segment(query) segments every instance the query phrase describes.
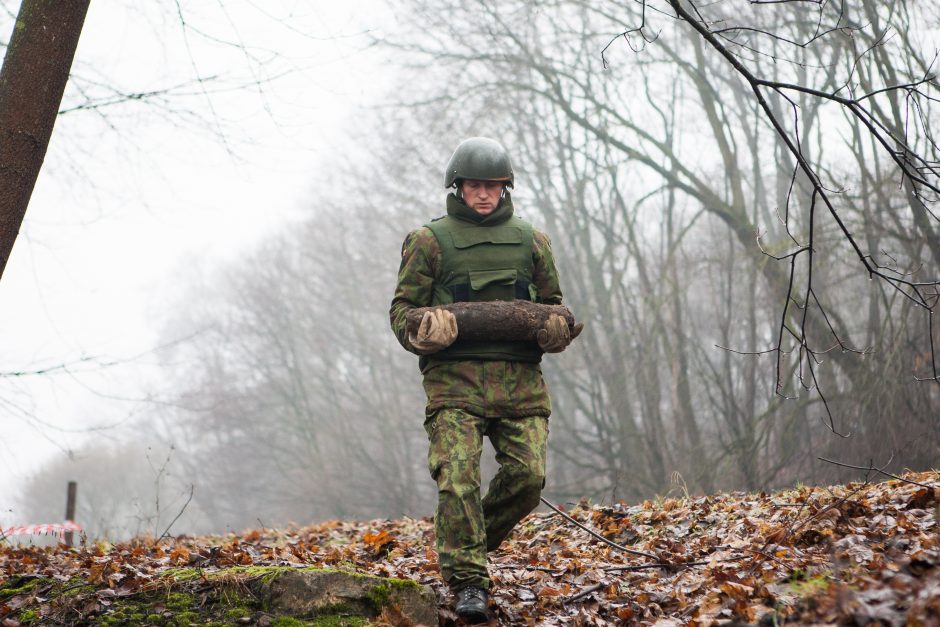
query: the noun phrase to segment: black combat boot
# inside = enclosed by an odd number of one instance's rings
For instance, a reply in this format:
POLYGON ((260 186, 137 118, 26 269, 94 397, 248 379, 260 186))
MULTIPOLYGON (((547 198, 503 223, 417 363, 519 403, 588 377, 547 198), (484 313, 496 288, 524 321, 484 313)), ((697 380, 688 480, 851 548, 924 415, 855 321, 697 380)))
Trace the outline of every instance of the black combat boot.
POLYGON ((457 599, 455 610, 459 617, 469 624, 474 624, 488 621, 487 606, 488 595, 486 590, 482 588, 474 586, 470 586, 461 589, 456 593, 457 599))

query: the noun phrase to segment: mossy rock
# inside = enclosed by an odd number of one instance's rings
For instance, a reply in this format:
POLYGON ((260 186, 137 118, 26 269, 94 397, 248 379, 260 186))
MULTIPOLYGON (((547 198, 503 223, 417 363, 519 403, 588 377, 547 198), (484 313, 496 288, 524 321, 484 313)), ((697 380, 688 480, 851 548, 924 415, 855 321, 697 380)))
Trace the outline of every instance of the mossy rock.
POLYGON ((393 606, 415 625, 437 625, 436 595, 430 589, 408 580, 383 578, 335 570, 283 567, 235 567, 213 571, 188 572, 184 569, 167 572, 150 586, 128 595, 121 595, 100 604, 97 587, 77 579, 61 582, 38 576, 14 576, 0 585, 0 605, 17 598, 19 608, 4 616, 25 627, 35 625, 92 624, 113 627, 148 625, 163 627, 195 625, 217 627, 241 624, 265 624, 271 627, 358 627, 368 625, 387 608, 393 606), (73 622, 77 611, 86 612, 84 619, 73 622))
MULTIPOLYGON (((436 625, 438 621, 436 595, 431 589, 409 580, 393 579, 331 570, 287 570, 264 584, 261 591, 272 613, 305 618, 319 623, 330 617, 351 621, 357 617, 367 619, 376 618, 388 605, 395 605, 406 618, 419 625, 436 625)), ((354 621, 336 624, 355 624, 354 621)))

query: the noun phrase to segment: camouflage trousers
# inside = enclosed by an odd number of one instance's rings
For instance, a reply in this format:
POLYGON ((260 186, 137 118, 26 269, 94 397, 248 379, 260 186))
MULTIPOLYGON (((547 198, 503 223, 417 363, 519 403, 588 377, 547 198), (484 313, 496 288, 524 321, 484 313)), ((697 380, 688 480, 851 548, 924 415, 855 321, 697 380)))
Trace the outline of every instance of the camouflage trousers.
POLYGON ((453 591, 469 586, 490 588, 485 554, 497 548, 520 519, 537 507, 544 482, 549 418, 545 416, 505 418, 484 418, 460 409, 446 408, 431 412, 424 424, 430 440, 428 461, 431 474, 438 484, 438 507, 435 519, 436 544, 442 576, 453 591), (480 494, 480 461, 484 436, 490 437, 500 467, 483 498, 480 494))

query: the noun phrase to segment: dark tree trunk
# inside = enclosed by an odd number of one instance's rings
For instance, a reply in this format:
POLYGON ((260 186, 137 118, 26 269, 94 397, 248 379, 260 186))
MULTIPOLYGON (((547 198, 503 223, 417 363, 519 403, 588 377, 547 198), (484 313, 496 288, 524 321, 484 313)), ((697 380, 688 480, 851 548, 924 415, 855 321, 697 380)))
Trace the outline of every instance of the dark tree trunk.
MULTIPOLYGON (((553 305, 539 304, 521 300, 511 301, 463 302, 441 306, 442 308, 452 312, 457 320, 458 334, 460 339, 474 341, 535 341, 537 333, 552 314, 559 314, 565 318, 570 329, 575 325, 575 318, 564 305, 553 305)), ((416 334, 424 313, 438 307, 414 308, 406 314, 408 334, 416 334)))
POLYGON ((0 273, 1 277, 17 236, 45 156, 90 0, 23 0, 0 72, 0 273))

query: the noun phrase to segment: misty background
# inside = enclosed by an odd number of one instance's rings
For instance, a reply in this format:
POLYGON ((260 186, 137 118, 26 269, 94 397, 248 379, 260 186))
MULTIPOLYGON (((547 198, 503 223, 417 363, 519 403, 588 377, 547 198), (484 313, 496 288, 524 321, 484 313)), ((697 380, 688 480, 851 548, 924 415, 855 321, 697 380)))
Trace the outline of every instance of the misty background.
MULTIPOLYGON (((553 401, 546 498, 603 502, 837 481, 860 474, 818 460, 822 457, 897 471, 937 466, 940 393, 932 377, 928 314, 883 281, 871 280, 830 213, 814 213, 812 276, 804 257, 786 258, 809 235, 812 188, 772 130, 749 85, 664 3, 401 1, 389 7, 187 2, 156 8, 92 4, 69 87, 24 229, 1 285, 0 410, 5 416, 0 524, 61 521, 67 480, 79 482, 77 522, 93 537, 213 532, 339 518, 428 516, 437 497, 425 464, 424 403, 416 357, 400 348, 389 328, 388 311, 405 234, 444 212, 443 166, 460 139, 479 134, 500 139, 514 160, 516 211, 550 235, 567 303, 586 329, 566 352, 542 360, 553 401), (780 324, 796 328, 805 311, 812 356, 780 324), (811 281, 813 299, 784 305, 811 281)), ((752 72, 766 79, 862 95, 933 72, 940 12, 926 3, 861 1, 839 13, 839 4, 716 2, 702 10, 752 72)), ((768 101, 817 169, 841 219, 873 261, 920 282, 936 281, 939 250, 936 219, 901 182, 893 163, 865 125, 836 104, 800 92, 768 101)), ((910 145, 932 155, 933 102, 886 90, 866 101, 910 145)), ((16 3, 5 2, 0 31, 9 34, 16 3)))

